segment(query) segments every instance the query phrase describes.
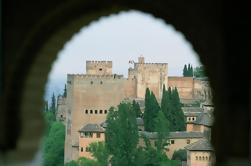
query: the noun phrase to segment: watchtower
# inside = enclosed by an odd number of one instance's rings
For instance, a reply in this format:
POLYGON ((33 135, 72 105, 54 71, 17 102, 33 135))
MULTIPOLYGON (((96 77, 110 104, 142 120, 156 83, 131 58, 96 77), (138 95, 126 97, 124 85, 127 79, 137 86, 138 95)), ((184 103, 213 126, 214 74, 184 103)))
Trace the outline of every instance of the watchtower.
POLYGON ((93 75, 112 75, 112 61, 86 61, 86 74, 93 75))

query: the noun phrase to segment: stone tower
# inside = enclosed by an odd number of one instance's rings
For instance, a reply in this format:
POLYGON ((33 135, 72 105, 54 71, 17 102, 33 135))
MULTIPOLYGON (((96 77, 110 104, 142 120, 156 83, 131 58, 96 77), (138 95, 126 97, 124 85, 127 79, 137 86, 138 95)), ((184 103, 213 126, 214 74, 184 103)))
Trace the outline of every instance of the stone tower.
POLYGON ((86 61, 86 74, 91 75, 112 75, 112 61, 86 61))
POLYGON ((145 96, 145 92, 146 88, 149 88, 155 95, 157 99, 160 99, 162 95, 162 89, 164 84, 167 88, 168 86, 168 81, 167 72, 168 64, 166 63, 145 63, 144 58, 145 57, 138 57, 138 62, 134 63, 134 68, 129 68, 128 74, 128 78, 135 78, 137 81, 136 86, 136 90, 137 98, 144 98, 145 96))

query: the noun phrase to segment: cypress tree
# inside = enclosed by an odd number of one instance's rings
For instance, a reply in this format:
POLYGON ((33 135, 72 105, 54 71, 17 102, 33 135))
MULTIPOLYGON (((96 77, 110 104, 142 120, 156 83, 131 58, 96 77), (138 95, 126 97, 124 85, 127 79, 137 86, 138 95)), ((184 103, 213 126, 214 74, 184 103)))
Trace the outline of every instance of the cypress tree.
POLYGON ((191 76, 192 78, 194 74, 192 64, 191 67, 191 76))
POLYGON ((184 114, 181 108, 181 105, 179 95, 177 88, 175 88, 172 92, 172 96, 173 118, 173 130, 176 131, 184 131, 185 129, 185 121, 184 114))
POLYGON ((141 112, 139 103, 134 100, 133 101, 132 106, 134 113, 135 111, 136 117, 142 117, 142 112, 141 112))
POLYGON ((187 70, 187 76, 190 77, 191 73, 191 66, 189 62, 187 70))
POLYGON ((152 131, 150 132, 154 131, 154 118, 156 118, 158 113, 159 110, 160 112, 160 107, 154 94, 155 93, 150 92, 149 88, 146 89, 145 100, 145 104, 144 121, 144 126, 146 131, 152 131))
POLYGON ((144 120, 144 126, 146 131, 149 131, 150 130, 150 126, 149 128, 150 124, 149 125, 151 117, 150 104, 150 100, 151 94, 149 88, 146 89, 145 98, 145 109, 143 118, 144 120))
POLYGON ((187 65, 185 63, 183 70, 183 76, 186 77, 187 77, 188 69, 187 70, 187 65))
POLYGON ((51 98, 51 102, 50 111, 52 111, 55 115, 56 109, 56 101, 54 93, 53 94, 51 98))

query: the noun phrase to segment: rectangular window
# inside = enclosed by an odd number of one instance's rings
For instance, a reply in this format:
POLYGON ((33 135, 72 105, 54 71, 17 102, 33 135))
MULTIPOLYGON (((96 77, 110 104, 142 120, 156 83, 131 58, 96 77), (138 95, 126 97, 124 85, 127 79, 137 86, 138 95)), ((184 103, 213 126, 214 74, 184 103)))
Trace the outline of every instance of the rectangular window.
POLYGON ((100 133, 96 133, 96 137, 99 138, 100 138, 101 134, 100 133))
POLYGON ((81 152, 83 152, 83 147, 81 147, 81 152))
POLYGON ((190 144, 190 139, 187 139, 187 144, 190 144))
POLYGON ((174 144, 176 142, 173 140, 171 140, 171 144, 174 144))
POLYGON ((85 137, 93 137, 93 133, 89 132, 86 132, 84 133, 85 137))

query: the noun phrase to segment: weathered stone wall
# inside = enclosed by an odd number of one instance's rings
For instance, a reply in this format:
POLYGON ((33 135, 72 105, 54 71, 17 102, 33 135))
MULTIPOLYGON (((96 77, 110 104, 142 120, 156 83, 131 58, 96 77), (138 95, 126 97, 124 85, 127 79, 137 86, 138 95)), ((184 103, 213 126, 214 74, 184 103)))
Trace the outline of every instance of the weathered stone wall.
POLYGON ((167 74, 167 67, 168 67, 167 63, 135 63, 134 66, 134 70, 136 71, 137 87, 137 97, 140 98, 144 98, 145 96, 145 92, 146 88, 149 88, 155 95, 157 99, 160 99, 162 95, 162 88, 165 83, 166 88, 167 86, 168 81, 167 74))
POLYGON ((112 61, 86 61, 86 72, 87 74, 98 75, 111 75, 112 73, 112 61))
POLYGON ((62 96, 58 96, 57 101, 57 108, 56 117, 57 121, 61 121, 65 126, 66 117, 66 113, 67 107, 66 102, 66 98, 62 96))
POLYGON ((77 156, 81 157, 85 157, 90 159, 94 159, 94 157, 93 157, 91 152, 87 151, 86 148, 90 146, 91 143, 98 142, 104 142, 105 140, 105 134, 103 133, 99 133, 100 135, 99 139, 97 136, 97 133, 94 132, 93 135, 93 137, 81 137, 81 135, 79 135, 79 155, 77 156), (81 151, 81 148, 83 148, 83 151, 81 151))
POLYGON ((212 152, 208 151, 188 151, 187 156, 187 165, 190 166, 212 166, 214 162, 214 157, 212 152))
POLYGON ((173 140, 174 142, 174 144, 170 144, 167 148, 168 148, 166 152, 166 154, 170 160, 172 157, 174 152, 181 149, 182 149, 186 148, 184 147, 192 143, 196 142, 202 138, 176 138, 174 139, 170 139, 170 141, 173 140))
MULTIPOLYGON (((70 117, 67 124, 67 135, 66 135, 69 139, 66 138, 66 143, 65 147, 66 151, 73 145, 78 143, 78 130, 83 126, 89 123, 94 123, 99 124, 105 121, 108 111, 111 106, 117 106, 123 99, 127 98, 136 97, 135 88, 135 79, 127 79, 117 75, 68 75, 67 86, 67 103, 70 117)), ((65 162, 71 160, 69 157, 65 162)), ((72 153, 69 151, 65 153, 67 154, 72 153)))
POLYGON ((194 81, 192 77, 168 77, 168 86, 173 88, 176 87, 177 87, 179 94, 181 99, 193 99, 193 93, 194 85, 194 81))
POLYGON ((210 86, 208 81, 206 80, 198 79, 194 79, 194 98, 198 100, 209 101, 213 100, 212 99, 212 94, 210 86))

